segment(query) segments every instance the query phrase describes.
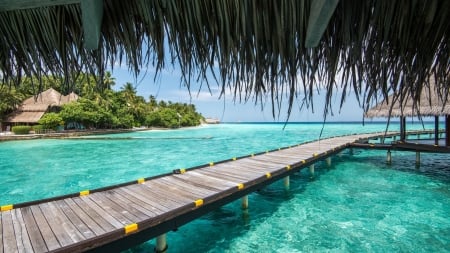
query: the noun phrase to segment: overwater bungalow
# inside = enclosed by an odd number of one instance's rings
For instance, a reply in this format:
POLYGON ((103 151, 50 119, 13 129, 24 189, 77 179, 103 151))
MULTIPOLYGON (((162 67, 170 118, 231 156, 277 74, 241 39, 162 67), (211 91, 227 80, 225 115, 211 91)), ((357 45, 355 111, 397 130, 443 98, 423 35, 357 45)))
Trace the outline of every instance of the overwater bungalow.
POLYGON ((445 141, 441 145, 446 146, 450 146, 450 106, 448 103, 450 97, 450 93, 446 90, 439 91, 436 87, 435 79, 431 78, 429 83, 425 84, 421 87, 420 98, 412 99, 410 94, 403 96, 401 96, 397 93, 391 95, 366 112, 365 116, 369 118, 381 117, 388 118, 400 118, 400 141, 405 141, 406 133, 406 117, 434 117, 435 124, 434 139, 433 145, 439 145, 439 120, 442 116, 445 120, 445 141))

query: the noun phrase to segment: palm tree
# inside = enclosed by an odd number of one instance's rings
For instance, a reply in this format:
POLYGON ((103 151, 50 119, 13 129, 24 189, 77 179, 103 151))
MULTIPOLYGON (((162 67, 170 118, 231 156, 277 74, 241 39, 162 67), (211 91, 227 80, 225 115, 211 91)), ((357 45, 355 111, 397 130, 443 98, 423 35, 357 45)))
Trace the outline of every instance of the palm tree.
POLYGON ((114 85, 115 85, 115 80, 117 80, 113 77, 112 76, 111 72, 107 71, 106 72, 103 79, 103 83, 105 90, 111 90, 114 85))
POLYGON ((25 98, 25 96, 19 92, 12 88, 7 88, 4 86, 0 85, 0 119, 6 114, 12 111, 20 105, 25 98))

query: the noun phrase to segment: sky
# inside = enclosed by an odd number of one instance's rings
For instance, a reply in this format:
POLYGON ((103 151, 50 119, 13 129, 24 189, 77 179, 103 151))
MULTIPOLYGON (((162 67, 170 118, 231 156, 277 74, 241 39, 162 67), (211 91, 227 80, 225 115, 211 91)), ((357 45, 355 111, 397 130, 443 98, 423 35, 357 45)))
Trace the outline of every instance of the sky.
MULTIPOLYGON (((285 122, 287 118, 287 112, 288 104, 286 100, 282 105, 282 108, 278 116, 278 110, 274 118, 272 115, 272 106, 270 102, 266 103, 262 109, 260 104, 255 105, 253 100, 246 102, 233 101, 233 96, 227 92, 225 97, 219 98, 220 92, 219 88, 214 80, 210 80, 211 92, 208 89, 205 84, 201 88, 199 83, 191 83, 191 95, 186 87, 181 86, 181 74, 179 70, 169 67, 161 72, 155 81, 154 78, 155 70, 149 70, 136 78, 128 70, 127 66, 116 66, 111 71, 116 81, 114 89, 119 90, 126 82, 130 82, 136 87, 138 95, 143 96, 147 101, 150 95, 155 96, 157 100, 163 100, 168 101, 194 104, 199 112, 206 118, 214 118, 218 119, 222 122, 285 122)), ((363 111, 359 106, 353 93, 347 97, 341 110, 339 110, 340 96, 339 92, 333 99, 332 105, 334 116, 327 115, 327 122, 338 121, 355 121, 362 122, 363 118, 363 111)), ((289 122, 322 122, 325 97, 324 91, 319 94, 314 94, 314 112, 309 108, 300 108, 301 101, 295 101, 291 114, 289 118, 289 122)))

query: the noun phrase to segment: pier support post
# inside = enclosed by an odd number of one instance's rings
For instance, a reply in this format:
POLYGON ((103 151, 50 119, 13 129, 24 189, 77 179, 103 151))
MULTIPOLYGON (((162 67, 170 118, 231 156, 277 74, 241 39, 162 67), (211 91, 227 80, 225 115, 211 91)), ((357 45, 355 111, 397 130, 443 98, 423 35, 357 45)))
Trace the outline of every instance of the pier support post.
POLYGON ((420 152, 418 151, 416 151, 416 166, 419 166, 420 164, 420 152))
POLYGON ((387 152, 387 163, 390 164, 391 164, 392 159, 391 155, 391 151, 389 149, 387 152))
POLYGON ((248 195, 244 195, 246 196, 242 197, 241 202, 241 208, 244 210, 248 209, 248 195))
POLYGON ((445 118, 445 136, 446 134, 445 144, 447 147, 450 146, 450 115, 446 115, 445 118))
POLYGON ((331 157, 327 157, 326 160, 327 165, 330 167, 331 165, 331 157))
POLYGON ((439 116, 435 116, 435 121, 434 136, 434 143, 435 145, 439 145, 439 116))
POLYGON ((310 164, 309 170, 311 177, 314 177, 315 170, 315 166, 313 163, 311 166, 310 164))
POLYGON ((406 140, 406 118, 405 116, 401 116, 400 119, 400 141, 403 142, 406 140))
POLYGON ((155 252, 158 253, 162 253, 167 252, 168 247, 166 239, 166 234, 160 234, 156 239, 156 243, 155 252))
POLYGON ((286 176, 283 181, 284 183, 284 187, 286 191, 290 189, 290 176, 286 176))

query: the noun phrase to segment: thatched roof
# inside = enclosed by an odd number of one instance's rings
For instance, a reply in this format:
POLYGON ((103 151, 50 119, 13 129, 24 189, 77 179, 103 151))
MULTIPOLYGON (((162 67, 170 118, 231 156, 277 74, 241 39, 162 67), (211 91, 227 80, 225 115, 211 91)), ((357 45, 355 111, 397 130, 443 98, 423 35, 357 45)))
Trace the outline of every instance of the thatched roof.
POLYGON ((5 121, 5 122, 10 123, 27 123, 34 124, 38 122, 45 113, 45 111, 30 111, 32 112, 24 111, 17 111, 8 116, 8 117, 5 121))
POLYGON ((433 77, 430 83, 423 86, 420 95, 420 99, 415 100, 410 98, 408 95, 401 96, 396 93, 391 95, 386 99, 367 111, 365 116, 370 118, 377 117, 399 117, 406 116, 410 117, 417 116, 437 116, 450 115, 450 103, 448 102, 450 98, 450 94, 448 91, 445 93, 440 93, 435 84, 433 77))
POLYGON ((57 91, 52 88, 50 88, 40 93, 36 96, 31 97, 25 100, 22 104, 24 106, 37 105, 58 106, 62 105, 67 99, 63 96, 57 91))
POLYGON ((159 71, 168 64, 179 64, 186 86, 191 89, 190 77, 208 82, 207 78, 213 72, 222 88, 232 90, 237 100, 270 101, 275 107, 287 99, 290 106, 296 98, 310 105, 314 89, 325 88, 328 106, 337 84, 342 84, 343 93, 342 100, 353 89, 362 105, 367 110, 375 99, 388 97, 388 93, 413 94, 412 99, 419 98, 420 88, 431 74, 436 78, 438 91, 449 89, 450 21, 450 0, 413 1, 367 0, 356 1, 352 0, 229 0, 225 1, 183 0, 5 0, 0 3, 0 72, 5 81, 18 82, 21 77, 49 73, 65 76, 67 86, 81 71, 99 74, 99 86, 105 70, 117 63, 126 64, 135 74, 151 65, 159 71))
POLYGON ((57 106, 61 106, 72 101, 76 101, 79 97, 75 93, 71 93, 66 96, 61 95, 60 93, 52 88, 40 93, 36 96, 31 97, 27 99, 12 113, 8 116, 5 122, 16 123, 37 123, 40 118, 45 114, 50 107, 57 106))

